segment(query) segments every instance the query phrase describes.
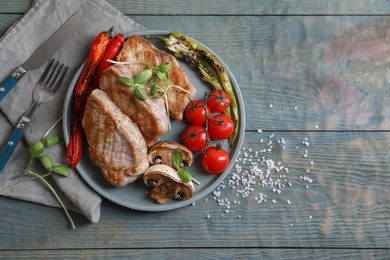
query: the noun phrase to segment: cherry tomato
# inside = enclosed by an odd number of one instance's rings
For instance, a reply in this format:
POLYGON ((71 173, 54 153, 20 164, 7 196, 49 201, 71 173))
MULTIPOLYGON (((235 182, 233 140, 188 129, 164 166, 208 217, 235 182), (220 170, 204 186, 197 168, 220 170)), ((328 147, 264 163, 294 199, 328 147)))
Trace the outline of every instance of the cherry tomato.
POLYGON ((207 148, 204 152, 201 157, 201 164, 204 170, 208 172, 208 173, 219 174, 223 172, 227 167, 229 164, 230 159, 228 154, 224 149, 220 148, 219 149, 213 146, 207 148))
POLYGON ((213 112, 221 112, 225 111, 227 107, 231 104, 231 99, 229 95, 225 92, 221 90, 216 90, 212 91, 208 99, 208 100, 207 104, 213 112))
POLYGON ((231 118, 228 116, 224 114, 218 114, 214 116, 208 121, 208 132, 211 138, 215 139, 216 140, 222 140, 226 139, 230 137, 234 131, 234 124, 231 118))
POLYGON ((185 112, 185 116, 187 120, 191 123, 195 125, 204 125, 206 122, 206 110, 207 112, 207 116, 210 116, 211 114, 210 108, 206 105, 206 107, 203 100, 192 100, 187 106, 185 112))
POLYGON ((186 147, 193 152, 199 152, 203 150, 206 146, 208 143, 206 138, 206 134, 205 127, 198 125, 191 125, 185 129, 182 136, 183 142, 186 147))

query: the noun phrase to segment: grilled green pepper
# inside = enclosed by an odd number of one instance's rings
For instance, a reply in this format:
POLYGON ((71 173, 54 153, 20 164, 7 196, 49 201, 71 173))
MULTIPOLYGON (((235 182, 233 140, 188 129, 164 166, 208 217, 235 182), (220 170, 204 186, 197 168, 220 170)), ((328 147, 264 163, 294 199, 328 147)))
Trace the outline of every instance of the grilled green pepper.
POLYGON ((172 52, 175 57, 186 62, 196 71, 201 75, 202 80, 210 84, 211 89, 223 90, 230 96, 232 101, 230 106, 225 111, 226 114, 231 117, 235 125, 235 130, 229 140, 230 144, 232 145, 237 137, 239 121, 237 102, 236 98, 230 78, 226 70, 213 54, 209 51, 190 38, 183 34, 178 32, 172 32, 167 36, 151 36, 165 41, 165 47, 172 52))

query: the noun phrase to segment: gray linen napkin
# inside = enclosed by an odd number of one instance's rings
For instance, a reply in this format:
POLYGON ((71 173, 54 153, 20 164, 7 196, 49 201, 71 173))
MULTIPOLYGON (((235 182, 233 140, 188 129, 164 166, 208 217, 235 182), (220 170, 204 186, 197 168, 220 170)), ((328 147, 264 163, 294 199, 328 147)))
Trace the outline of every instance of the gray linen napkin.
MULTIPOLYGON (((79 25, 75 32, 61 47, 54 57, 70 67, 63 86, 52 101, 39 107, 34 116, 33 120, 26 130, 25 141, 20 143, 0 177, 0 191, 20 180, 12 177, 23 172, 28 163, 27 146, 39 140, 45 132, 62 114, 64 98, 69 84, 74 74, 87 57, 92 41, 100 31, 107 30, 114 25, 114 33, 128 34, 132 32, 144 30, 144 28, 116 10, 106 2, 102 0, 37 0, 32 5, 31 9, 17 22, 11 27, 0 41, 0 53, 3 64, 0 68, 0 80, 2 80, 18 66, 22 63, 55 31, 78 9, 82 12, 79 25)), ((13 127, 31 103, 33 86, 45 68, 46 63, 40 68, 29 72, 19 81, 17 86, 0 104, 0 145, 4 144, 10 135, 13 127)), ((82 179, 76 171, 72 170, 71 177, 55 177, 54 181, 67 208, 83 214, 92 222, 98 222, 100 215, 100 206, 102 198, 93 191, 82 179)), ((58 203, 48 189, 43 186, 39 181, 31 181, 12 190, 5 195, 13 198, 35 202, 51 206, 59 207, 58 203)), ((66 147, 64 142, 50 149, 50 154, 57 163, 65 164, 66 147)), ((58 126, 55 131, 62 135, 62 127, 58 126)))

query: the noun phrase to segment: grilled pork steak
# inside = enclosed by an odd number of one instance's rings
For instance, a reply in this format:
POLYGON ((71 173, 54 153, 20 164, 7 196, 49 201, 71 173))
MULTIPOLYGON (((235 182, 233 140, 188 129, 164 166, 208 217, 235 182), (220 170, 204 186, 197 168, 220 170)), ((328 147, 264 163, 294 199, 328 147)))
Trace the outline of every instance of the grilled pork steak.
POLYGON ((116 64, 111 66, 102 73, 99 84, 100 89, 107 93, 107 94, 118 107, 137 124, 145 140, 148 147, 154 143, 164 134, 168 131, 168 118, 166 112, 164 101, 162 98, 156 98, 148 96, 147 100, 143 101, 138 100, 132 90, 118 81, 118 77, 124 75, 133 76, 131 68, 129 65, 116 64))
MULTIPOLYGON (((169 73, 171 83, 180 87, 191 93, 189 94, 179 89, 171 87, 168 91, 168 99, 170 115, 176 120, 182 120, 184 110, 189 101, 189 97, 192 98, 195 96, 196 90, 194 86, 189 82, 186 75, 175 58, 171 55, 163 51, 158 49, 150 42, 146 39, 140 36, 134 35, 125 41, 120 52, 117 57, 117 61, 130 61, 147 62, 153 66, 157 66, 164 63, 171 62, 169 73)), ((127 65, 129 68, 129 72, 132 76, 136 75, 143 70, 147 68, 145 65, 127 65)), ((161 87, 166 87, 162 84, 160 84, 161 87)))
POLYGON ((89 153, 90 157, 95 164, 100 167, 104 177, 115 186, 119 187, 128 184, 136 179, 148 168, 147 149, 145 141, 137 126, 132 121, 129 117, 124 114, 120 110, 103 91, 97 89, 92 92, 87 103, 83 120, 83 125, 89 146, 89 153))

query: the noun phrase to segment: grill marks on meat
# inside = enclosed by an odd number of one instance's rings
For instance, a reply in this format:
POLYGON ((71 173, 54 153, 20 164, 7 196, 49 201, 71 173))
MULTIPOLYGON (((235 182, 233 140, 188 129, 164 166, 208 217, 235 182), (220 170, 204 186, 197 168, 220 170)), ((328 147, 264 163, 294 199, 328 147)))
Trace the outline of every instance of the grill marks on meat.
POLYGON ((149 96, 146 101, 141 101, 137 99, 132 90, 118 81, 118 76, 133 76, 129 66, 120 64, 116 64, 111 66, 102 73, 99 85, 101 90, 107 93, 107 94, 120 109, 136 123, 144 137, 148 147, 152 145, 164 134, 168 131, 168 119, 165 108, 164 100, 161 98, 156 98, 149 96))
MULTIPOLYGON (((100 76, 99 89, 95 89, 89 97, 84 114, 83 125, 89 146, 89 154, 92 161, 100 168, 104 177, 115 186, 120 187, 132 182, 145 172, 149 165, 147 157, 147 149, 155 143, 163 135, 168 131, 169 124, 164 99, 152 97, 145 92, 148 96, 147 101, 141 101, 136 98, 133 91, 118 81, 119 76, 125 76, 134 78, 142 71, 149 68, 145 65, 133 65, 115 64, 106 69, 100 76)), ((124 44, 121 51, 117 57, 117 61, 127 61, 146 62, 156 67, 161 64, 171 62, 169 73, 171 84, 179 86, 190 93, 171 87, 167 94, 170 115, 173 119, 182 120, 184 111, 190 99, 195 96, 196 90, 188 80, 186 75, 173 56, 158 49, 143 37, 137 36, 131 36, 124 44)), ((162 83, 160 87, 166 88, 162 83)))
MULTIPOLYGON (((189 98, 193 98, 196 93, 196 89, 188 80, 186 75, 175 58, 168 53, 158 49, 150 42, 146 39, 140 36, 134 35, 125 41, 120 52, 117 57, 117 61, 139 61, 146 62, 154 66, 157 66, 167 62, 171 62, 169 73, 171 83, 180 87, 191 93, 189 94, 177 88, 170 88, 168 91, 168 96, 169 110, 171 117, 177 120, 182 120, 183 116, 183 112, 189 101, 189 98)), ((130 75, 136 75, 143 70, 147 68, 145 65, 125 65, 130 67, 129 68, 130 75)), ((162 87, 166 86, 160 85, 162 87)))
POLYGON ((83 120, 83 125, 89 146, 89 154, 92 161, 101 168, 103 175, 109 182, 118 187, 123 186, 135 180, 148 168, 147 149, 145 141, 137 126, 132 122, 130 118, 121 112, 120 110, 103 91, 97 89, 92 92, 87 103, 83 120))

